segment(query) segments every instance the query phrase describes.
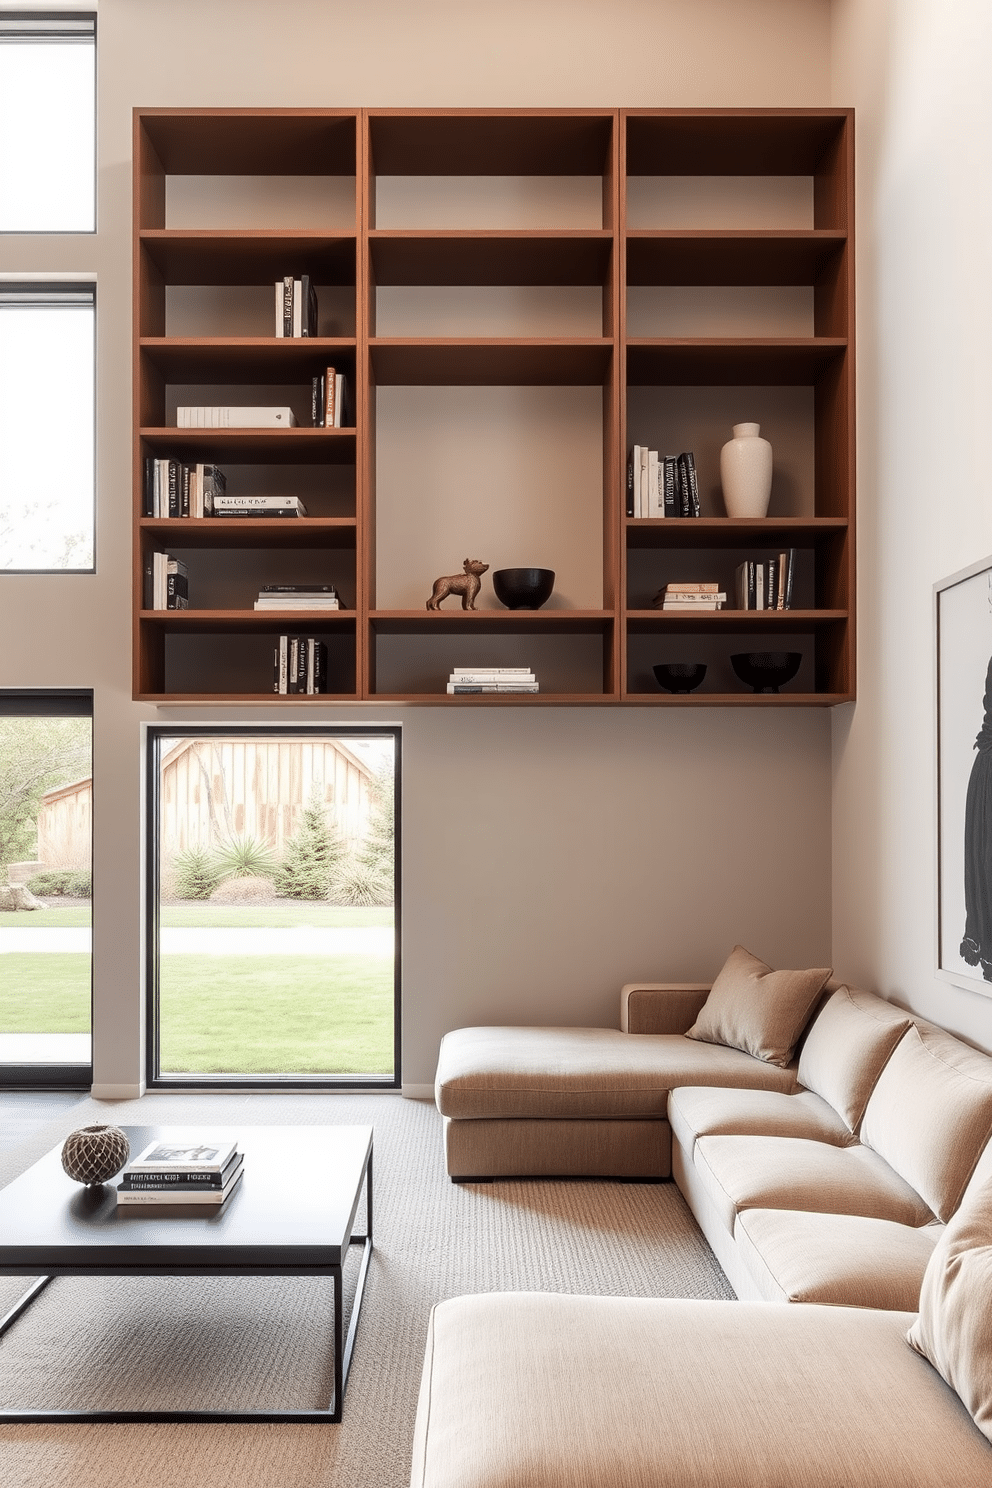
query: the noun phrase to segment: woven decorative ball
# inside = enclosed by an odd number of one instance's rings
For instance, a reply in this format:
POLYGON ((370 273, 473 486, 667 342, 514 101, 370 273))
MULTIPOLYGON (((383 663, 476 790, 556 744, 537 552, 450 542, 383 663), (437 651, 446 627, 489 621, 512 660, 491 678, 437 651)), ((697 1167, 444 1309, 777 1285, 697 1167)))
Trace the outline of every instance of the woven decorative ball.
POLYGON ((128 1140, 124 1132, 115 1126, 98 1124, 82 1128, 70 1134, 63 1145, 61 1157, 64 1171, 76 1182, 89 1186, 100 1185, 116 1175, 127 1162, 130 1152, 128 1140))

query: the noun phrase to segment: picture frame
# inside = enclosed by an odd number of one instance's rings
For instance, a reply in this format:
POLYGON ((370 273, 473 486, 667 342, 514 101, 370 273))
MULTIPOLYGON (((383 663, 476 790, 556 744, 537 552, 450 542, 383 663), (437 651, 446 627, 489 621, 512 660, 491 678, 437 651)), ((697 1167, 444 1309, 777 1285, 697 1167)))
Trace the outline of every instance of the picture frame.
POLYGON ((934 584, 936 744, 936 802, 937 882, 936 971, 939 978, 992 998, 992 555, 934 584))

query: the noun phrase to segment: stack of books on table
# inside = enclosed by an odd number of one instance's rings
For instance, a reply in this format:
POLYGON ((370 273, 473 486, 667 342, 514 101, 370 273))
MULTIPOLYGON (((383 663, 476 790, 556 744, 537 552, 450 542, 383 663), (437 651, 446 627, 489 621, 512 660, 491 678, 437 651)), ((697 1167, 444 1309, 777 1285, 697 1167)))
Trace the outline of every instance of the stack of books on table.
POLYGON ((311 636, 280 635, 274 649, 273 664, 273 692, 279 694, 321 694, 327 691, 327 648, 325 643, 311 636))
POLYGON ((528 668, 516 668, 469 667, 452 669, 447 686, 447 693, 451 695, 496 693, 538 693, 539 686, 534 672, 528 668))
POLYGON ((254 605, 254 610, 337 610, 341 608, 339 596, 333 584, 318 585, 312 584, 274 584, 262 586, 254 605))
POLYGON ((300 497, 275 495, 269 496, 229 495, 214 495, 213 502, 213 516, 219 518, 298 518, 307 516, 307 509, 300 497))
POLYGON ((675 611, 688 612, 711 611, 722 609, 727 599, 727 594, 720 590, 719 584, 714 582, 669 583, 656 594, 652 602, 653 607, 665 611, 675 611))
POLYGON ((207 1140, 182 1144, 157 1141, 150 1144, 124 1170, 116 1187, 117 1205, 191 1204, 216 1206, 223 1203, 240 1181, 243 1170, 243 1154, 238 1150, 236 1142, 207 1140))

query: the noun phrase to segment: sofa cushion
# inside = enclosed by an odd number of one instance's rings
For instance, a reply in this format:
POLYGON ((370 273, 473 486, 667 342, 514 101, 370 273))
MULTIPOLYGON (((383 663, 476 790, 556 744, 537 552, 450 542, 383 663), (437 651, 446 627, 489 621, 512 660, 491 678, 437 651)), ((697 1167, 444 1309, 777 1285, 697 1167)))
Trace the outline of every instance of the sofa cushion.
POLYGON ((732 1047, 782 1067, 787 1066, 821 992, 831 974, 829 968, 774 971, 741 946, 735 947, 715 980, 695 1023, 686 1033, 691 1038, 732 1047))
POLYGON ((720 1488, 799 1488, 940 1488, 987 1483, 992 1469, 992 1449, 936 1372, 904 1343, 910 1314, 842 1308, 774 1307, 759 1303, 496 1293, 444 1300, 431 1314, 413 1444, 411 1488, 720 1488))
POLYGON ((737 1215, 734 1234, 743 1261, 761 1295, 770 1302, 804 1302, 913 1311, 919 1306, 920 1289, 926 1266, 944 1228, 937 1223, 915 1228, 883 1219, 861 1216, 768 1209, 746 1209, 737 1215))
POLYGON ((858 1215, 887 1219, 914 1226, 928 1223, 934 1217, 917 1193, 878 1154, 860 1145, 840 1147, 799 1137, 702 1136, 695 1142, 693 1165, 728 1230, 733 1231, 736 1213, 747 1208, 769 1208, 858 1215))
POLYGON ((851 1138, 847 1126, 830 1105, 812 1092, 783 1093, 774 1091, 687 1086, 672 1090, 668 1104, 669 1120, 674 1138, 689 1156, 696 1138, 703 1135, 751 1135, 803 1137, 844 1146, 851 1138))
POLYGON ((992 1185, 988 1184, 976 1192, 951 1220, 928 1264, 922 1285, 918 1317, 908 1332, 910 1345, 930 1361, 961 1399, 982 1432, 992 1441, 992 1185))
POLYGON ((937 1215, 946 1222, 951 1218, 992 1130, 992 1059, 935 1027, 911 1025, 880 1074, 865 1111, 860 1139, 885 1158, 923 1197, 937 1215))
POLYGON ((881 1070, 911 1021, 908 1014, 872 994, 852 990, 844 986, 834 992, 812 1022, 800 1051, 798 1076, 800 1084, 822 1096, 843 1118, 851 1132, 856 1131, 881 1070))
POLYGON ((794 1073, 754 1059, 738 1051, 693 1042, 680 1035, 629 1035, 606 1029, 500 1027, 456 1029, 442 1039, 436 1079, 436 1101, 441 1114, 458 1119, 532 1118, 625 1119, 665 1116, 669 1090, 684 1083, 759 1087, 789 1091, 795 1087, 794 1073))

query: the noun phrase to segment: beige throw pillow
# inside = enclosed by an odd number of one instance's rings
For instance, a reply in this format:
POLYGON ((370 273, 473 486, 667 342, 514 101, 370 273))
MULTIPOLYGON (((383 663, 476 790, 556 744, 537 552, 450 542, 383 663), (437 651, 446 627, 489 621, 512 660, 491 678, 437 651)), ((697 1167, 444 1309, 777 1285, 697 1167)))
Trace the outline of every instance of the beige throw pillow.
POLYGON ((852 1132, 856 1131, 880 1072, 910 1023, 910 1015, 872 994, 852 990, 845 986, 834 992, 814 1019, 800 1050, 798 1076, 799 1083, 826 1100, 845 1121, 852 1132))
POLYGON ((775 971, 738 944, 718 975, 688 1037, 732 1047, 782 1067, 788 1066, 795 1047, 831 974, 830 968, 775 971))
POLYGON ((910 1345, 933 1365, 966 1406, 980 1430, 992 1441, 992 1184, 986 1184, 956 1213, 939 1241, 927 1265, 922 1283, 919 1315, 907 1334, 910 1345))

